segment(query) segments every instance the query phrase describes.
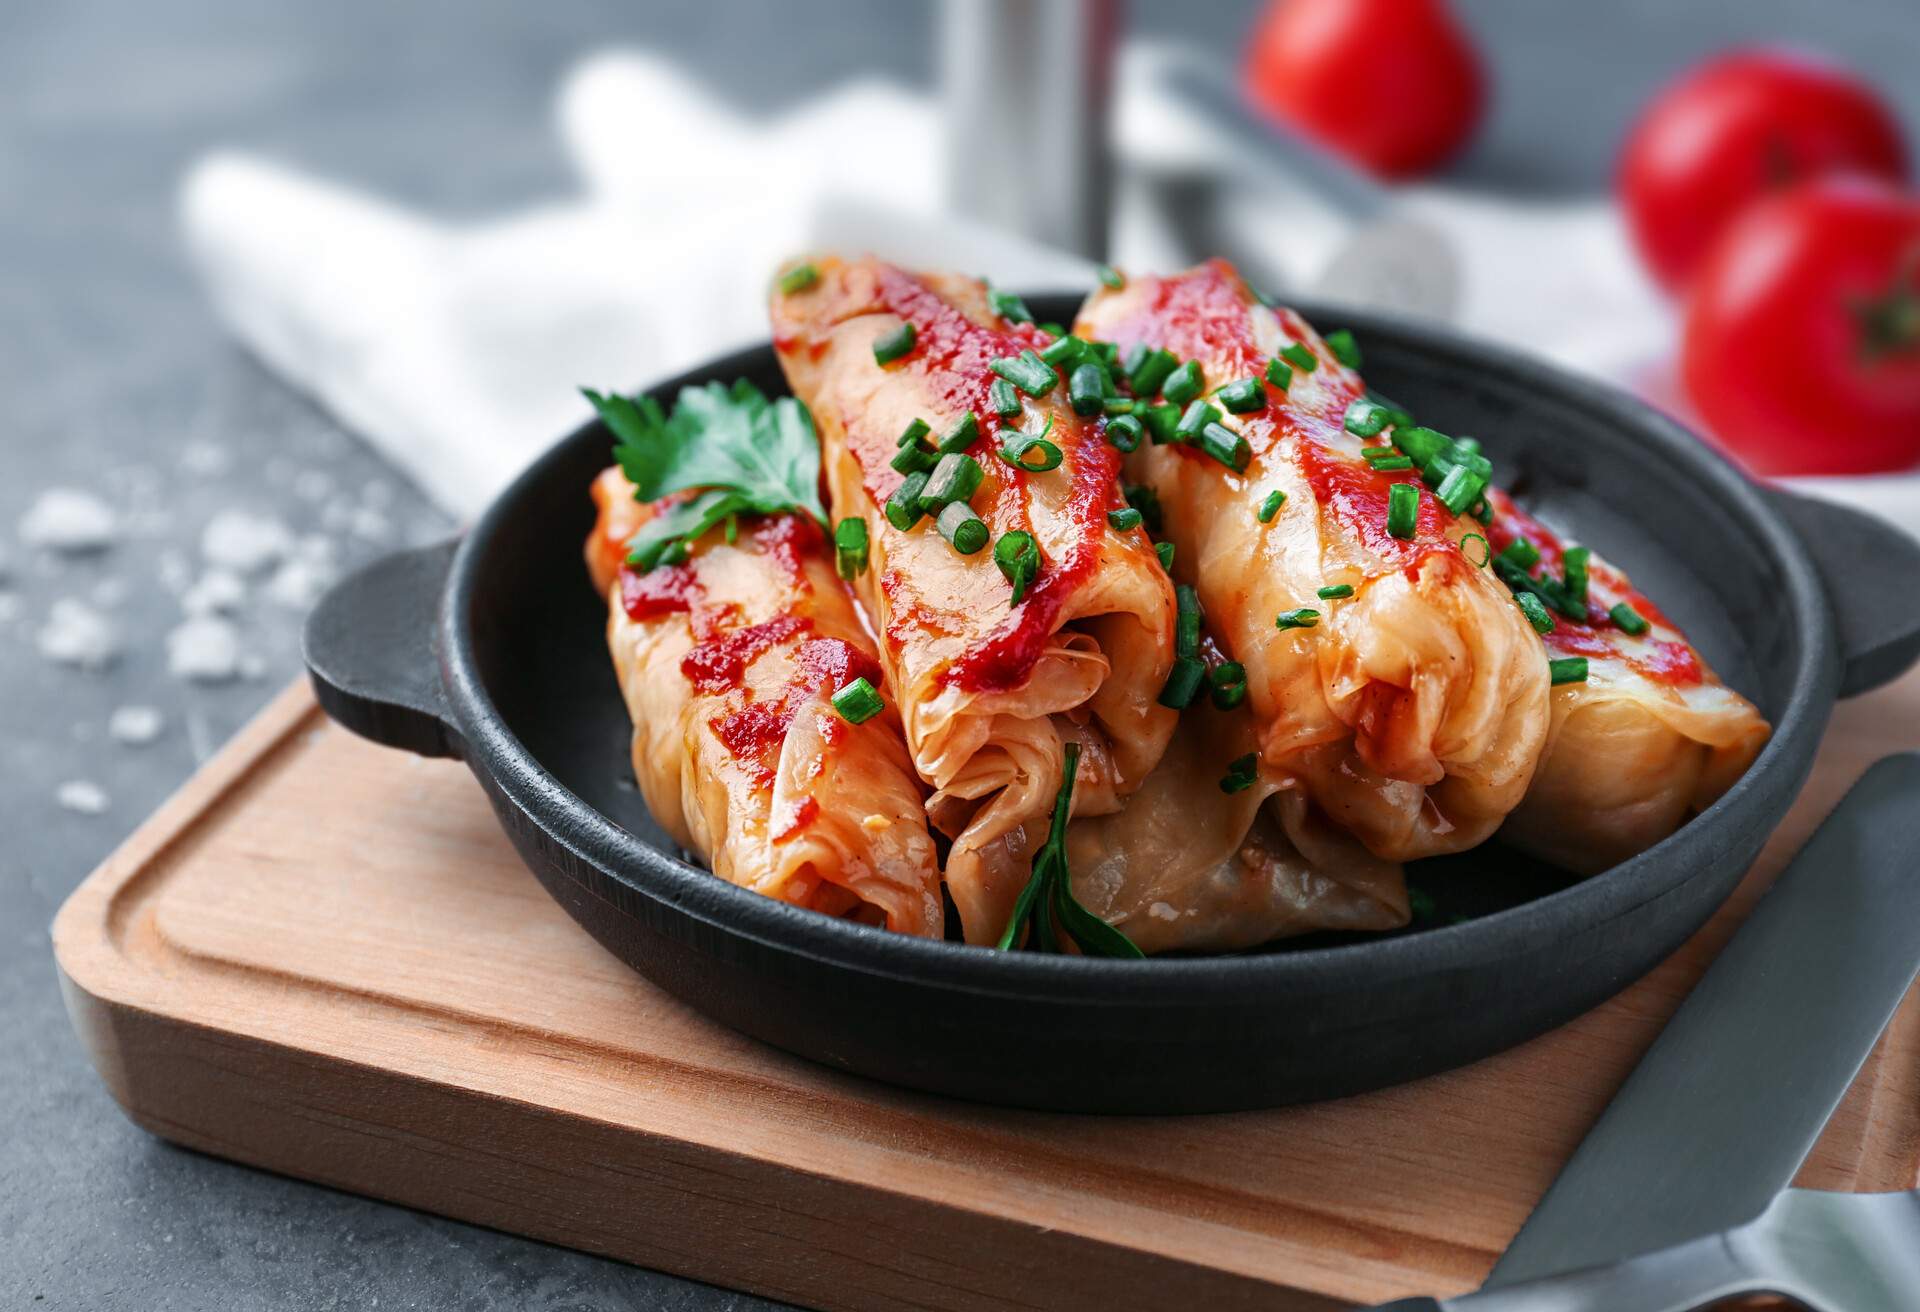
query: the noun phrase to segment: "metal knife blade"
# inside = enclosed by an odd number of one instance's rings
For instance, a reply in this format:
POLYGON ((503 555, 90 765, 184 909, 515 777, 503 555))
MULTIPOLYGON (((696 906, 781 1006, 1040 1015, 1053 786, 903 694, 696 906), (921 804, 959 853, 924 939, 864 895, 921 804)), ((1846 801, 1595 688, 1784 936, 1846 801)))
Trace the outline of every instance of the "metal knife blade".
POLYGON ((1490 1275, 1487 1288, 1620 1260, 1740 1225, 1758 1216, 1791 1180, 1920 968, 1920 752, 1886 757, 1862 777, 1779 877, 1673 1017, 1561 1172, 1490 1275))

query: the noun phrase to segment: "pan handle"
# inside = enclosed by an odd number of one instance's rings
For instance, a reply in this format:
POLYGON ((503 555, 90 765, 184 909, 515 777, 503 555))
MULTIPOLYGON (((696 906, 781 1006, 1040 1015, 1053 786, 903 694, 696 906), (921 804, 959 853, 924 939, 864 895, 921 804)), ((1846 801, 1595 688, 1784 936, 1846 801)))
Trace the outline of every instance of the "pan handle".
POLYGON ((463 757, 466 744, 454 725, 443 688, 435 639, 439 604, 459 539, 389 555, 366 566, 332 587, 309 615, 304 632, 304 658, 319 701, 333 721, 374 742, 431 757, 463 757))
POLYGON ((1909 603, 1920 583, 1920 542, 1875 516, 1840 505, 1765 487, 1762 492, 1799 535, 1823 580, 1834 615, 1842 662, 1841 697, 1854 696, 1892 681, 1920 659, 1920 610, 1909 603))

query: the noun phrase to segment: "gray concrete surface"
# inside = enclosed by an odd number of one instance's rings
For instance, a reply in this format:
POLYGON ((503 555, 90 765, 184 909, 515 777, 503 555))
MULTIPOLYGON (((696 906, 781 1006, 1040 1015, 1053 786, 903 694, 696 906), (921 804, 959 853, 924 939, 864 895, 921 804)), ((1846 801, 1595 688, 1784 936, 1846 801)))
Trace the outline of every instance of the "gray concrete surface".
MULTIPOLYGON (((371 452, 237 351, 217 329, 177 251, 171 191, 185 163, 212 143, 260 148, 454 216, 485 214, 564 189, 568 178, 546 123, 550 90, 578 54, 612 42, 645 42, 682 54, 740 102, 766 111, 863 66, 921 77, 930 65, 928 8, 901 0, 827 4, 470 1, 463 4, 214 0, 12 0, 0 8, 0 617, 0 720, 0 1309, 406 1308, 517 1309, 750 1307, 759 1300, 315 1188, 175 1149, 131 1127, 107 1098, 70 1032, 55 985, 46 929, 57 906, 84 874, 297 670, 297 612, 249 604, 240 627, 260 676, 219 687, 187 686, 167 676, 162 638, 180 614, 162 579, 172 557, 189 558, 210 515, 239 504, 336 538, 346 564, 451 527, 371 452), (94 487, 131 522, 123 541, 98 556, 70 561, 24 550, 13 528, 43 487, 94 487), (49 665, 33 641, 56 597, 102 597, 127 641, 119 662, 98 674, 49 665), (108 741, 108 714, 129 702, 161 708, 164 734, 140 749, 108 741), (72 778, 96 781, 111 799, 100 816, 60 809, 54 790, 72 778), (329 502, 360 512, 360 533, 325 527, 329 502)), ((1908 68, 1920 22, 1910 0, 1779 0, 1741 5, 1467 0, 1463 7, 1488 50, 1500 85, 1495 118, 1457 173, 1481 185, 1536 192, 1600 188, 1624 122, 1651 86, 1704 50, 1751 36, 1813 39, 1858 61, 1920 122, 1920 85, 1908 68)), ((1136 22, 1231 50, 1251 4, 1136 5, 1136 22)))

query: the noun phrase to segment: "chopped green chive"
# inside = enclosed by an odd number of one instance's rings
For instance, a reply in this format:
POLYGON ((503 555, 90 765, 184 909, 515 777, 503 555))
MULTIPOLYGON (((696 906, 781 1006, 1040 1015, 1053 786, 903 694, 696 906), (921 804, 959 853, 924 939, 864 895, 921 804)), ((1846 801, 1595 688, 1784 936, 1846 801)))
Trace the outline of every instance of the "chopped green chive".
POLYGON ((1023 406, 1012 383, 1004 378, 996 378, 989 388, 989 406, 1002 418, 1017 418, 1022 412, 1023 406))
POLYGON ((1419 491, 1417 486, 1411 483, 1394 483, 1390 489, 1387 528, 1390 535, 1403 540, 1410 540, 1415 536, 1418 517, 1419 491))
POLYGON ((1130 414, 1121 414, 1108 419, 1104 427, 1105 439, 1118 450, 1124 453, 1131 453, 1138 448, 1144 436, 1144 427, 1139 419, 1130 414))
POLYGON ((1154 348, 1143 341, 1134 344, 1127 352, 1122 361, 1122 370, 1131 383, 1131 378, 1154 352, 1154 348))
POLYGON ((1257 511, 1257 519, 1262 523, 1269 523, 1286 501, 1286 492, 1274 488, 1262 501, 1257 511))
POLYGON ((1625 601, 1613 606, 1609 611, 1609 617, 1615 625, 1630 636, 1642 636, 1650 630, 1650 623, 1637 612, 1633 606, 1625 601))
POLYGON ((1136 402, 1130 398, 1112 395, 1107 395, 1102 402, 1102 413, 1108 416, 1132 415, 1136 406, 1136 402))
POLYGON ((989 305, 993 312, 1010 323, 1032 323, 1032 315, 1025 303, 1019 296, 1012 293, 990 288, 988 292, 989 305))
POLYGON ((1105 399, 1105 372, 1101 366, 1095 363, 1084 363, 1073 369, 1069 381, 1069 394, 1071 406, 1077 415, 1089 417, 1102 413, 1105 399))
POLYGON ((1205 664, 1198 658, 1190 655, 1177 657, 1168 678, 1158 699, 1160 705, 1175 709, 1184 709, 1191 703, 1206 676, 1205 664))
POLYGON ((1477 567, 1486 568, 1491 559, 1491 549, 1487 539, 1482 534, 1470 533, 1460 539, 1459 548, 1464 558, 1477 567), (1469 542, 1479 542, 1479 556, 1477 561, 1468 547, 1469 542))
POLYGON ((1011 604, 1019 604, 1037 575, 1040 563, 1037 543, 1031 534, 1020 530, 1013 530, 1004 534, 994 546, 994 558, 996 565, 1012 585, 1011 604))
POLYGON ((1058 337, 1039 351, 1039 358, 1047 364, 1057 369, 1064 366, 1070 369, 1089 359, 1091 352, 1089 344, 1077 336, 1070 334, 1058 337))
POLYGON ((1218 782, 1222 792, 1232 794, 1248 789, 1257 782, 1257 755, 1250 752, 1229 763, 1227 774, 1218 782))
POLYGON ((1462 436, 1454 439, 1454 447, 1457 452, 1463 455, 1470 454, 1480 454, 1481 446, 1478 440, 1469 436, 1462 436))
POLYGON ((1301 372, 1312 373, 1317 369, 1318 360, 1314 353, 1303 343, 1296 342, 1290 344, 1279 352, 1279 356, 1301 372))
POLYGON ((1276 618, 1275 627, 1281 630, 1288 630, 1300 628, 1311 628, 1317 626, 1321 614, 1317 609, 1301 607, 1280 613, 1276 618))
POLYGON ((1188 657, 1197 655, 1203 614, 1196 589, 1190 585, 1183 584, 1176 587, 1176 637, 1175 650, 1177 656, 1188 657))
POLYGON ((849 582, 867 569, 869 558, 869 539, 867 525, 863 519, 855 517, 842 518, 835 526, 834 535, 837 574, 849 582))
POLYGON ((1144 485, 1125 485, 1122 490, 1125 500, 1142 514, 1145 527, 1149 533, 1158 534, 1163 526, 1162 510, 1156 494, 1151 488, 1144 485))
POLYGON ((1564 588, 1569 600, 1583 607, 1587 601, 1590 581, 1589 568, 1592 551, 1588 548, 1581 546, 1566 550, 1563 557, 1564 588))
POLYGON ((1103 285, 1111 289, 1121 289, 1125 284, 1125 278, 1119 271, 1108 265, 1103 264, 1098 267, 1097 274, 1100 281, 1103 285))
POLYGON ((1170 573, 1175 554, 1175 544, 1168 541, 1160 541, 1155 544, 1155 550, 1164 571, 1170 573))
POLYGON ((1209 673, 1208 678, 1211 689, 1211 700, 1217 709, 1229 710, 1240 704, 1246 696, 1246 672, 1243 663, 1228 661, 1214 667, 1209 673))
POLYGON ((904 474, 920 470, 932 470, 939 457, 928 447, 915 440, 912 444, 901 446, 889 463, 893 469, 904 474))
POLYGON ((1293 372, 1291 367, 1278 358, 1269 359, 1265 372, 1266 381, 1284 392, 1290 388, 1293 372))
POLYGON ((861 724, 879 714, 884 708, 884 702, 879 693, 865 677, 857 677, 832 694, 831 703, 836 711, 848 724, 861 724))
POLYGON ((1415 466, 1424 470, 1436 455, 1450 445, 1450 439, 1445 435, 1429 428, 1411 425, 1396 425, 1393 432, 1392 442, 1401 452, 1409 457, 1415 466))
POLYGON ((949 503, 940 511, 936 523, 936 528, 958 554, 971 555, 985 547, 991 535, 988 527, 964 501, 955 500, 949 503))
POLYGON ((1204 374, 1198 360, 1188 360, 1172 372, 1161 387, 1162 394, 1169 403, 1183 406, 1202 394, 1205 389, 1204 374))
POLYGON ((977 415, 969 410, 943 435, 935 448, 943 456, 967 451, 977 439, 979 431, 979 421, 977 415))
POLYGON ((787 270, 778 277, 777 286, 780 293, 790 295, 810 288, 817 283, 819 276, 817 267, 809 261, 787 270))
POLYGON ((1196 399, 1189 403, 1175 426, 1173 437, 1176 441, 1190 443, 1197 439, 1204 428, 1220 418, 1220 411, 1206 401, 1196 399))
POLYGON ((1116 365, 1119 353, 1117 344, 1113 342, 1095 340, 1090 343, 1092 350, 1098 358, 1100 362, 1111 370, 1116 365))
POLYGON ((1220 463, 1237 472, 1244 469, 1250 458, 1250 448, 1244 436, 1218 422, 1208 422, 1201 431, 1197 443, 1200 449, 1220 463))
POLYGON ((928 513, 936 513, 948 504, 968 502, 980 485, 984 472, 978 461, 969 454, 955 452, 940 457, 931 472, 920 499, 920 507, 928 513))
POLYGON ((1351 331, 1343 329, 1327 334, 1324 340, 1339 362, 1350 369, 1357 370, 1361 368, 1362 358, 1356 341, 1351 331))
POLYGON ((1388 411, 1365 397, 1356 399, 1348 405, 1344 414, 1343 425, 1348 432, 1363 438, 1377 436, 1388 425, 1388 411))
POLYGON ((1058 374, 1029 347, 1023 350, 1018 357, 1001 357, 990 361, 989 369, 1030 396, 1040 397, 1051 391, 1059 382, 1058 374))
POLYGON ((1513 566, 1523 571, 1529 571, 1540 562, 1539 550, 1529 541, 1523 538, 1516 538, 1496 557, 1499 562, 1513 566))
POLYGON ((1530 591, 1514 593, 1514 601, 1535 631, 1543 634, 1552 631, 1555 625, 1553 618, 1539 598, 1530 591))
POLYGON ((876 339, 873 345, 873 354, 877 363, 884 366, 905 356, 913 350, 916 340, 916 329, 910 321, 903 321, 897 329, 876 339))
POLYGON ((1486 479, 1464 465, 1454 465, 1442 478, 1435 490, 1436 497, 1455 515, 1464 514, 1468 508, 1479 500, 1486 486, 1486 479))
POLYGON ((1267 396, 1264 388, 1258 379, 1249 377, 1232 381, 1216 390, 1214 397, 1228 413, 1239 414, 1251 413, 1263 409, 1267 403, 1267 396))
POLYGON ((1550 684, 1554 686, 1571 683, 1578 683, 1587 681, 1589 670, 1588 658, 1582 657, 1569 657, 1549 660, 1550 684))
POLYGON ((1166 381, 1179 365, 1179 361, 1171 352, 1161 348, 1149 348, 1137 362, 1130 352, 1127 371, 1129 385, 1137 398, 1146 399, 1159 392, 1166 381))
POLYGON ((1396 454, 1389 454, 1378 459, 1369 461, 1369 467, 1377 472, 1393 472, 1413 469, 1413 462, 1407 456, 1396 454))
POLYGON ((916 417, 903 430, 896 443, 897 447, 905 447, 917 442, 928 434, 930 427, 924 419, 916 417))
POLYGON ((1135 413, 1143 418, 1146 427, 1156 445, 1177 441, 1176 432, 1181 417, 1180 408, 1169 404, 1149 406, 1135 413))
POLYGON ((1139 510, 1130 507, 1108 512, 1106 517, 1110 526, 1117 531, 1125 532, 1140 527, 1143 522, 1143 516, 1139 510))
POLYGON ((1058 338, 1066 335, 1066 328, 1061 324, 1051 321, 1037 325, 1041 332, 1052 338, 1058 338))
POLYGON ((1320 599, 1327 600, 1341 599, 1351 597, 1354 593, 1353 585, 1346 584, 1338 584, 1319 588, 1316 594, 1320 599))
POLYGON ((890 524, 899 530, 906 531, 912 528, 925 513, 920 506, 920 500, 929 479, 928 471, 917 470, 908 474, 885 504, 883 511, 890 524))
POLYGON ((1027 472, 1039 473, 1053 470, 1062 463, 1063 456, 1059 447, 1044 437, 1011 431, 1002 434, 997 454, 1004 463, 1027 472))

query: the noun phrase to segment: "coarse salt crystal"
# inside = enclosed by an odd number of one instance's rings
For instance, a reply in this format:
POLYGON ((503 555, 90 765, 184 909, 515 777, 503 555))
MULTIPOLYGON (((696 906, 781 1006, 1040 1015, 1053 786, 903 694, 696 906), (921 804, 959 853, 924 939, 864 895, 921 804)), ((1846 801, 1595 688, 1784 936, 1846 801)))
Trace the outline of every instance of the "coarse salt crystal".
POLYGON ((203 616, 236 610, 245 599, 246 586, 242 579, 232 572, 222 569, 209 569, 181 597, 182 608, 190 615, 203 616))
POLYGON ((137 746, 149 744, 158 738, 164 726, 164 719, 160 711, 153 707, 142 705, 130 705, 117 708, 111 714, 108 725, 109 735, 117 742, 128 745, 137 746))
POLYGON ((281 521, 242 510, 230 509, 218 513, 206 524, 201 541, 202 554, 210 564, 244 574, 254 573, 275 563, 286 555, 292 546, 292 536, 281 521))
POLYGON ((43 491, 19 522, 19 536, 30 545, 65 553, 80 553, 100 550, 111 544, 118 523, 114 511, 97 496, 79 489, 56 487, 43 491))
POLYGON ((57 803, 65 810, 87 815, 100 815, 108 809, 109 799, 104 790, 97 784, 87 780, 69 780, 59 785, 55 794, 57 803))
POLYGON ((48 620, 37 635, 37 645, 41 654, 48 660, 85 669, 100 669, 111 663, 121 649, 117 632, 111 621, 84 603, 71 598, 60 598, 52 604, 48 620))
POLYGON ((205 616, 192 618, 173 629, 166 637, 169 673, 178 678, 205 683, 218 683, 232 680, 238 671, 240 662, 238 633, 232 624, 218 617, 205 616))

